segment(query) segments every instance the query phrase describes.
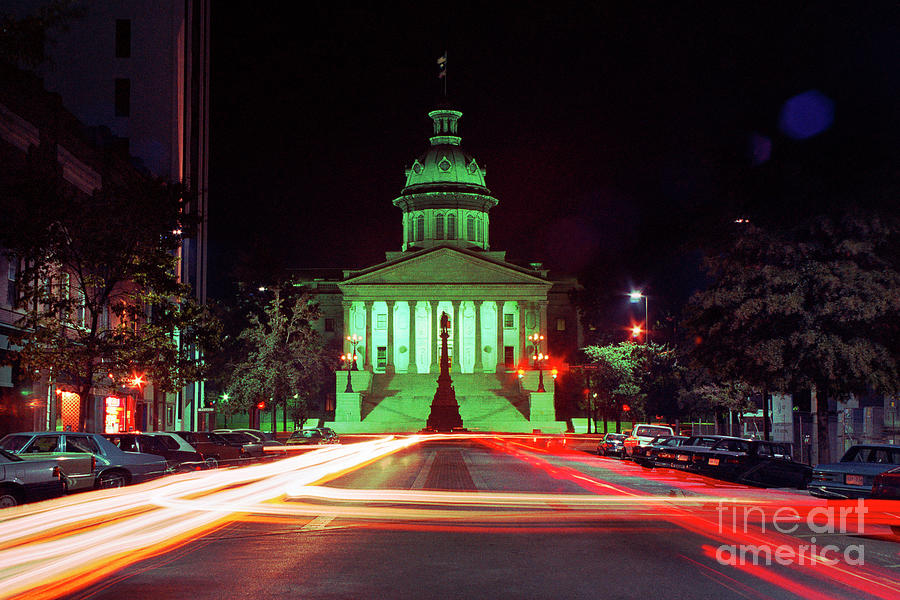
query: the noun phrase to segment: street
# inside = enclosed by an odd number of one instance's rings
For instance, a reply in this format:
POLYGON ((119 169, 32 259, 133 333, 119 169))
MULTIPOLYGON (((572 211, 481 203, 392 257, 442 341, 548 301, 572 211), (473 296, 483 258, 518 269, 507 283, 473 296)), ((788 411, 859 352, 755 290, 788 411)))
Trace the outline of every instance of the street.
POLYGON ((896 598, 900 593, 900 538, 891 534, 892 506, 888 503, 826 502, 796 490, 766 490, 725 483, 670 469, 651 469, 589 453, 590 444, 559 446, 560 438, 461 436, 386 437, 331 446, 252 466, 175 475, 140 486, 86 493, 0 512, 0 598, 151 598, 158 600, 181 598, 670 598, 896 598))

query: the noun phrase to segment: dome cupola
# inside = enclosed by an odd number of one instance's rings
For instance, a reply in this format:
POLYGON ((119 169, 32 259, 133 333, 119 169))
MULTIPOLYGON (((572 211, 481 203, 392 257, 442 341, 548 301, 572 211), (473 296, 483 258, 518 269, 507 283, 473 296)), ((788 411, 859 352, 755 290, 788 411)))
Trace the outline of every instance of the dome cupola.
POLYGON ((424 154, 418 157, 406 171, 406 185, 393 203, 403 211, 403 250, 411 250, 443 245, 489 250, 488 221, 488 210, 498 203, 485 184, 486 169, 479 164, 475 158, 462 150, 458 127, 462 112, 450 107, 440 107, 428 113, 433 122, 433 135, 429 138, 430 146, 424 154))

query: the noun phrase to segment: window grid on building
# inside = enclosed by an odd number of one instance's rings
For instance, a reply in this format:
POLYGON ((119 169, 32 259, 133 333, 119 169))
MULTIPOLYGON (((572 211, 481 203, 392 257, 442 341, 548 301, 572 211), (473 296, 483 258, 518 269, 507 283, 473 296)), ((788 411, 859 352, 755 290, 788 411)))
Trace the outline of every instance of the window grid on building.
POLYGON ((456 216, 453 214, 449 214, 447 217, 447 239, 452 240, 456 239, 456 216))
POLYGON ((504 329, 514 329, 514 313, 504 313, 503 317, 504 325, 504 329))
POLYGON ((437 214, 435 220, 435 239, 444 239, 444 218, 442 214, 437 214))
POLYGON ((131 55, 131 20, 127 19, 116 19, 115 26, 115 56, 118 58, 129 58, 131 55))
POLYGON ((128 117, 130 114, 130 93, 131 83, 129 78, 116 78, 115 82, 114 99, 115 117, 128 117))
POLYGON ((422 216, 421 214, 416 217, 416 234, 415 241, 419 242, 424 240, 425 219, 423 214, 422 216))

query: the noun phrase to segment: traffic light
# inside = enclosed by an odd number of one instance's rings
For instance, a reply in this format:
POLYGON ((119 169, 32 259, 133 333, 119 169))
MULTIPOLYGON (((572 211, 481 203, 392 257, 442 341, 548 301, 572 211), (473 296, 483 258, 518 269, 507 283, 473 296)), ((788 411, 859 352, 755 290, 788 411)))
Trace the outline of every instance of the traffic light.
POLYGON ((266 405, 265 401, 259 401, 256 406, 258 410, 264 410, 266 406, 266 405))

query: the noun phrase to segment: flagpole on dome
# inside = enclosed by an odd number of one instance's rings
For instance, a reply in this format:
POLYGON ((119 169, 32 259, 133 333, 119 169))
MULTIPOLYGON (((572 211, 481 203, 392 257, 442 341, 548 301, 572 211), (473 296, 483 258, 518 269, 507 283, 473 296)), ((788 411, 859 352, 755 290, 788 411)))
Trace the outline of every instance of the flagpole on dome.
POLYGON ((446 72, 447 56, 448 54, 446 49, 442 56, 437 59, 437 64, 439 69, 439 73, 438 77, 443 80, 443 94, 446 99, 447 93, 447 70, 446 72))

